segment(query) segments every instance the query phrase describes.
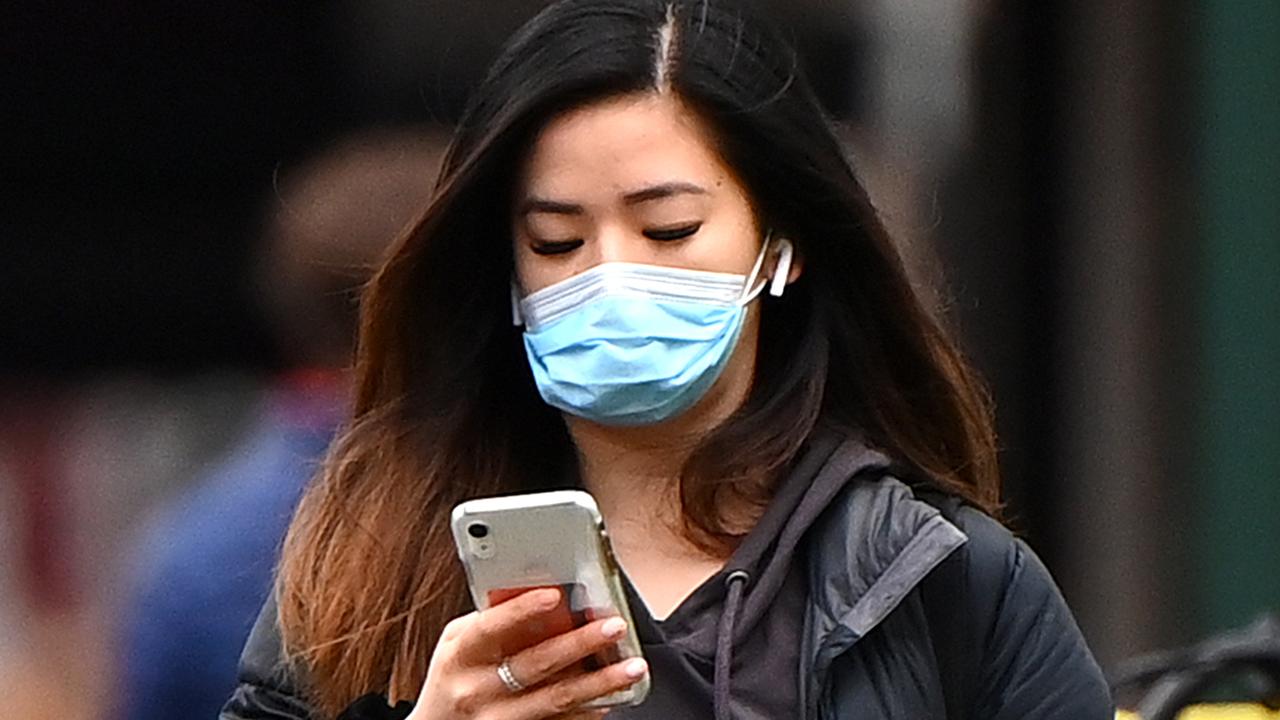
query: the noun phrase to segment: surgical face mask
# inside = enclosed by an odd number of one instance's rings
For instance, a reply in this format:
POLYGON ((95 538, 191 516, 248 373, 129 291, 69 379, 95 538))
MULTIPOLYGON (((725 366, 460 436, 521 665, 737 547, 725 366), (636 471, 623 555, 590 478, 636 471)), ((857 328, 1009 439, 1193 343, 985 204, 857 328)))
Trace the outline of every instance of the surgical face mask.
MULTIPOLYGON (((740 335, 748 305, 764 288, 767 282, 756 283, 771 243, 767 240, 749 276, 622 262, 604 263, 518 300, 513 296, 515 321, 525 323, 524 343, 534 378, 544 401, 560 410, 601 424, 631 426, 658 423, 682 414, 706 394, 725 368, 740 335)), ((776 240, 780 255, 769 293, 779 297, 784 290, 792 258, 792 247, 788 240, 776 240)))

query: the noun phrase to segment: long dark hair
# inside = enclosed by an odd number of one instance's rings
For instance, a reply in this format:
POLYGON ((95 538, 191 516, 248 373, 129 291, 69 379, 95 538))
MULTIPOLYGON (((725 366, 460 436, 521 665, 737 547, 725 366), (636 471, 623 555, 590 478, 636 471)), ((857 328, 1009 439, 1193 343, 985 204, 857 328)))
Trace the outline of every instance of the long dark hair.
POLYGON ((988 400, 964 360, 914 295, 900 260, 799 67, 794 52, 737 0, 565 0, 545 9, 514 36, 478 91, 454 138, 430 207, 399 241, 365 293, 357 359, 358 384, 353 417, 298 511, 287 540, 277 587, 285 647, 304 661, 314 701, 330 717, 360 694, 383 690, 392 701, 417 697, 437 636, 447 621, 468 609, 464 580, 453 554, 447 519, 455 502, 481 495, 546 488, 573 476, 575 455, 562 419, 537 394, 509 308, 512 248, 509 210, 518 167, 539 130, 560 112, 605 98, 643 92, 670 92, 709 124, 724 158, 745 185, 764 224, 793 241, 806 262, 802 278, 763 310, 755 384, 744 407, 696 444, 681 477, 682 511, 689 537, 705 547, 723 547, 734 538, 717 510, 728 495, 760 505, 768 501, 774 480, 819 423, 856 433, 947 490, 993 510, 1000 494, 988 400))

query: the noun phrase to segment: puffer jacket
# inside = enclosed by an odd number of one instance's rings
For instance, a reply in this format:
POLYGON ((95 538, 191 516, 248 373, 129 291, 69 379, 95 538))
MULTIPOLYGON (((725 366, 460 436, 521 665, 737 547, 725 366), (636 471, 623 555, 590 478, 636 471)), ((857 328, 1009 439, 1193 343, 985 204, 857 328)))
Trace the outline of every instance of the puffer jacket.
MULTIPOLYGON (((1105 720, 1115 717, 1107 685, 1053 579, 1028 546, 980 511, 964 506, 946 515, 917 496, 908 485, 890 475, 882 456, 853 444, 841 451, 860 454, 858 480, 847 485, 812 526, 806 541, 809 587, 798 681, 804 718, 826 720, 1105 720), (939 577, 951 586, 939 587, 939 577)), ((274 604, 266 604, 241 658, 240 683, 219 720, 319 720, 297 690, 296 678, 281 659, 274 604)), ((359 699, 340 720, 389 720, 405 718, 411 708, 407 702, 390 709, 377 694, 359 699)))

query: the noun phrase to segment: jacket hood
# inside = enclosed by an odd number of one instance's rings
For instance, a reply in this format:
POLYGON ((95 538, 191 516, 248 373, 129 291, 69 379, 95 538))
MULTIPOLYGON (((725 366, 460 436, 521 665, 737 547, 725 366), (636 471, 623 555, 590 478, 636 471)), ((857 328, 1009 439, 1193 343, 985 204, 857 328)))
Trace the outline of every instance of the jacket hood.
POLYGON ((819 430, 791 472, 779 486, 768 509, 723 570, 725 577, 740 569, 749 575, 733 635, 735 643, 752 632, 775 598, 799 548, 804 547, 809 565, 811 604, 818 609, 814 631, 825 637, 839 630, 831 640, 843 647, 875 626, 941 561, 966 541, 966 536, 929 503, 916 499, 910 487, 894 476, 894 465, 886 455, 867 446, 861 439, 819 430))
POLYGON ((715 716, 728 717, 732 657, 736 649, 745 646, 771 609, 795 563, 804 562, 809 596, 801 639, 802 676, 811 680, 808 688, 802 688, 800 700, 808 707, 832 660, 881 622, 936 566, 967 539, 932 506, 915 498, 909 486, 894 478, 894 468, 888 456, 867 446, 860 438, 821 429, 813 434, 790 472, 778 486, 767 509, 713 581, 725 589, 718 622, 709 622, 704 614, 681 643, 685 651, 704 658, 715 658, 715 716))

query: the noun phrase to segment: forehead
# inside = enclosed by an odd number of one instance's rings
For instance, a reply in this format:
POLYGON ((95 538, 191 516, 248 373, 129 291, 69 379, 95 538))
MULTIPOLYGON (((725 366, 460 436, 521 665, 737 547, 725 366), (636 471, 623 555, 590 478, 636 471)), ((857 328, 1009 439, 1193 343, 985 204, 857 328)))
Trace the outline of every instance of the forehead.
POLYGON ((551 196, 572 196, 576 199, 626 192, 639 187, 681 180, 698 182, 712 188, 726 182, 732 173, 715 148, 714 136, 704 121, 670 94, 643 93, 612 98, 575 109, 557 116, 538 134, 522 169, 520 183, 523 193, 551 196))

